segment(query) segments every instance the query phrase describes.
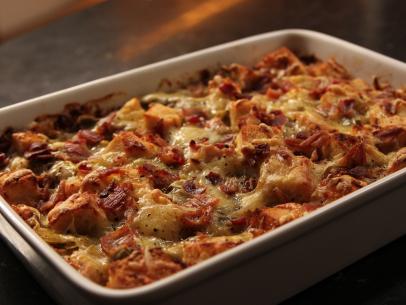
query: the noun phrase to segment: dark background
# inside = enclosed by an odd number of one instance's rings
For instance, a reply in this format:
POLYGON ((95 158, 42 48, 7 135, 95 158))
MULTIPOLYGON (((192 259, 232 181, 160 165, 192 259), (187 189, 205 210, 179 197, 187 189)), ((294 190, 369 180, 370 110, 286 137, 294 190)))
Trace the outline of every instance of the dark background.
MULTIPOLYGON (((286 28, 303 28, 315 30, 333 35, 406 62, 406 1, 355 0, 351 1, 247 0, 214 0, 202 1, 180 0, 142 0, 128 1, 117 0, 107 2, 63 18, 40 28, 0 44, 0 106, 6 105, 139 66, 210 46, 255 34, 286 28)), ((385 305, 406 304, 406 237, 403 237, 287 301, 283 305, 308 304, 332 304, 385 305)), ((0 305, 35 304, 55 304, 0 239, 0 305)))

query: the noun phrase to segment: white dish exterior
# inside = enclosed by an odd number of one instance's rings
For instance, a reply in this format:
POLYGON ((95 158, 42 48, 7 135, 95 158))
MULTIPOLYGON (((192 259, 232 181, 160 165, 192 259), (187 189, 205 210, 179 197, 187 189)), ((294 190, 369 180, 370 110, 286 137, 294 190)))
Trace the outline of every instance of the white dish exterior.
MULTIPOLYGON (((406 233, 406 223, 403 219, 406 211, 403 199, 406 194, 406 187, 401 187, 406 181, 406 170, 401 170, 318 210, 253 240, 162 280, 143 287, 124 290, 115 290, 102 287, 86 279, 70 266, 49 246, 35 234, 0 196, 0 233, 48 291, 61 304, 175 304, 246 304, 247 299, 256 304, 276 304, 339 270, 380 247, 406 233)), ((266 53, 282 45, 305 54, 314 54, 323 59, 333 56, 356 76, 370 81, 374 75, 382 76, 396 86, 406 83, 406 64, 333 37, 312 31, 292 29, 267 33, 228 43, 132 70, 0 109, 0 129, 10 126, 24 127, 38 115, 61 111, 67 102, 83 102, 108 95, 113 92, 124 92, 113 102, 122 103, 128 97, 141 95, 155 90, 163 77, 173 80, 184 79, 203 69, 234 62, 252 64, 266 53)))

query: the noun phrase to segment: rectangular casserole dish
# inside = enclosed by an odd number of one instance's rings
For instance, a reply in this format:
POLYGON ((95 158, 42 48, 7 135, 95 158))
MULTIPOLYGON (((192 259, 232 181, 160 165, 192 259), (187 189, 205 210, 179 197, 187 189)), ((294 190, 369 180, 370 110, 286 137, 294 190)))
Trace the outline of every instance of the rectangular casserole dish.
MULTIPOLYGON (((257 304, 276 304, 346 266, 387 243, 403 235, 406 231, 406 224, 403 220, 406 210, 402 197, 406 195, 406 188, 401 187, 406 180, 406 170, 401 170, 344 197, 316 211, 253 240, 162 280, 143 287, 124 290, 114 290, 102 287, 83 277, 71 267, 49 246, 34 233, 3 199, 0 200, 0 232, 11 247, 55 299, 62 304, 181 304, 217 304, 224 303, 245 304, 247 298, 257 304)), ((199 70, 233 62, 252 64, 264 54, 283 45, 301 54, 313 54, 322 59, 334 57, 354 75, 369 81, 377 74, 397 86, 406 84, 406 64, 335 38, 322 34, 305 30, 283 30, 251 37, 143 67, 0 109, 0 129, 10 126, 23 127, 38 115, 59 112, 68 102, 84 102, 119 92, 111 103, 122 103, 129 97, 142 95, 155 90, 163 77, 172 80, 186 80, 199 70)))

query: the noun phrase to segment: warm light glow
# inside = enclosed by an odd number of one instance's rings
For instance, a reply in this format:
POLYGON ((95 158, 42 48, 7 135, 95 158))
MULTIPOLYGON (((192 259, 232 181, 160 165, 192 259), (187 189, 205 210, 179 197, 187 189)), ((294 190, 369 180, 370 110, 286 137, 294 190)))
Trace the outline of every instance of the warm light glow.
POLYGON ((174 35, 179 32, 192 28, 206 20, 246 0, 209 0, 186 11, 175 19, 163 24, 156 30, 149 32, 141 37, 136 37, 127 41, 123 47, 118 50, 118 58, 123 61, 126 61, 132 58, 138 53, 146 50, 161 42, 171 38, 174 35))
POLYGON ((74 13, 85 9, 96 5, 102 3, 106 1, 107 0, 79 0, 81 1, 76 1, 71 4, 67 7, 66 6, 65 10, 61 13, 65 15, 74 13))

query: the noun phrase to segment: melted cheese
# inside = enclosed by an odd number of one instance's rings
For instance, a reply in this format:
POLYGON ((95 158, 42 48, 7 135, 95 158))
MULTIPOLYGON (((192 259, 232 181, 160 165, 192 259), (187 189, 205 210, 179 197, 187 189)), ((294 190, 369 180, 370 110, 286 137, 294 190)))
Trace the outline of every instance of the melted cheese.
POLYGON ((132 287, 154 281, 238 245, 294 219, 405 166, 406 126, 406 90, 377 89, 358 79, 352 79, 344 69, 332 60, 305 65, 289 50, 282 48, 268 55, 253 68, 236 65, 227 66, 209 80, 208 85, 196 84, 170 93, 158 92, 130 100, 120 108, 101 118, 83 136, 71 130, 82 128, 77 119, 82 116, 71 109, 64 113, 76 126, 55 128, 65 122, 52 121, 56 116, 38 118, 31 131, 13 133, 11 145, 0 155, 0 193, 41 237, 58 251, 77 270, 102 286, 113 282, 122 287, 132 287), (115 250, 122 254, 114 257, 115 250), (99 230, 89 230, 96 225, 99 230), (83 230, 76 231, 78 224, 83 230))

